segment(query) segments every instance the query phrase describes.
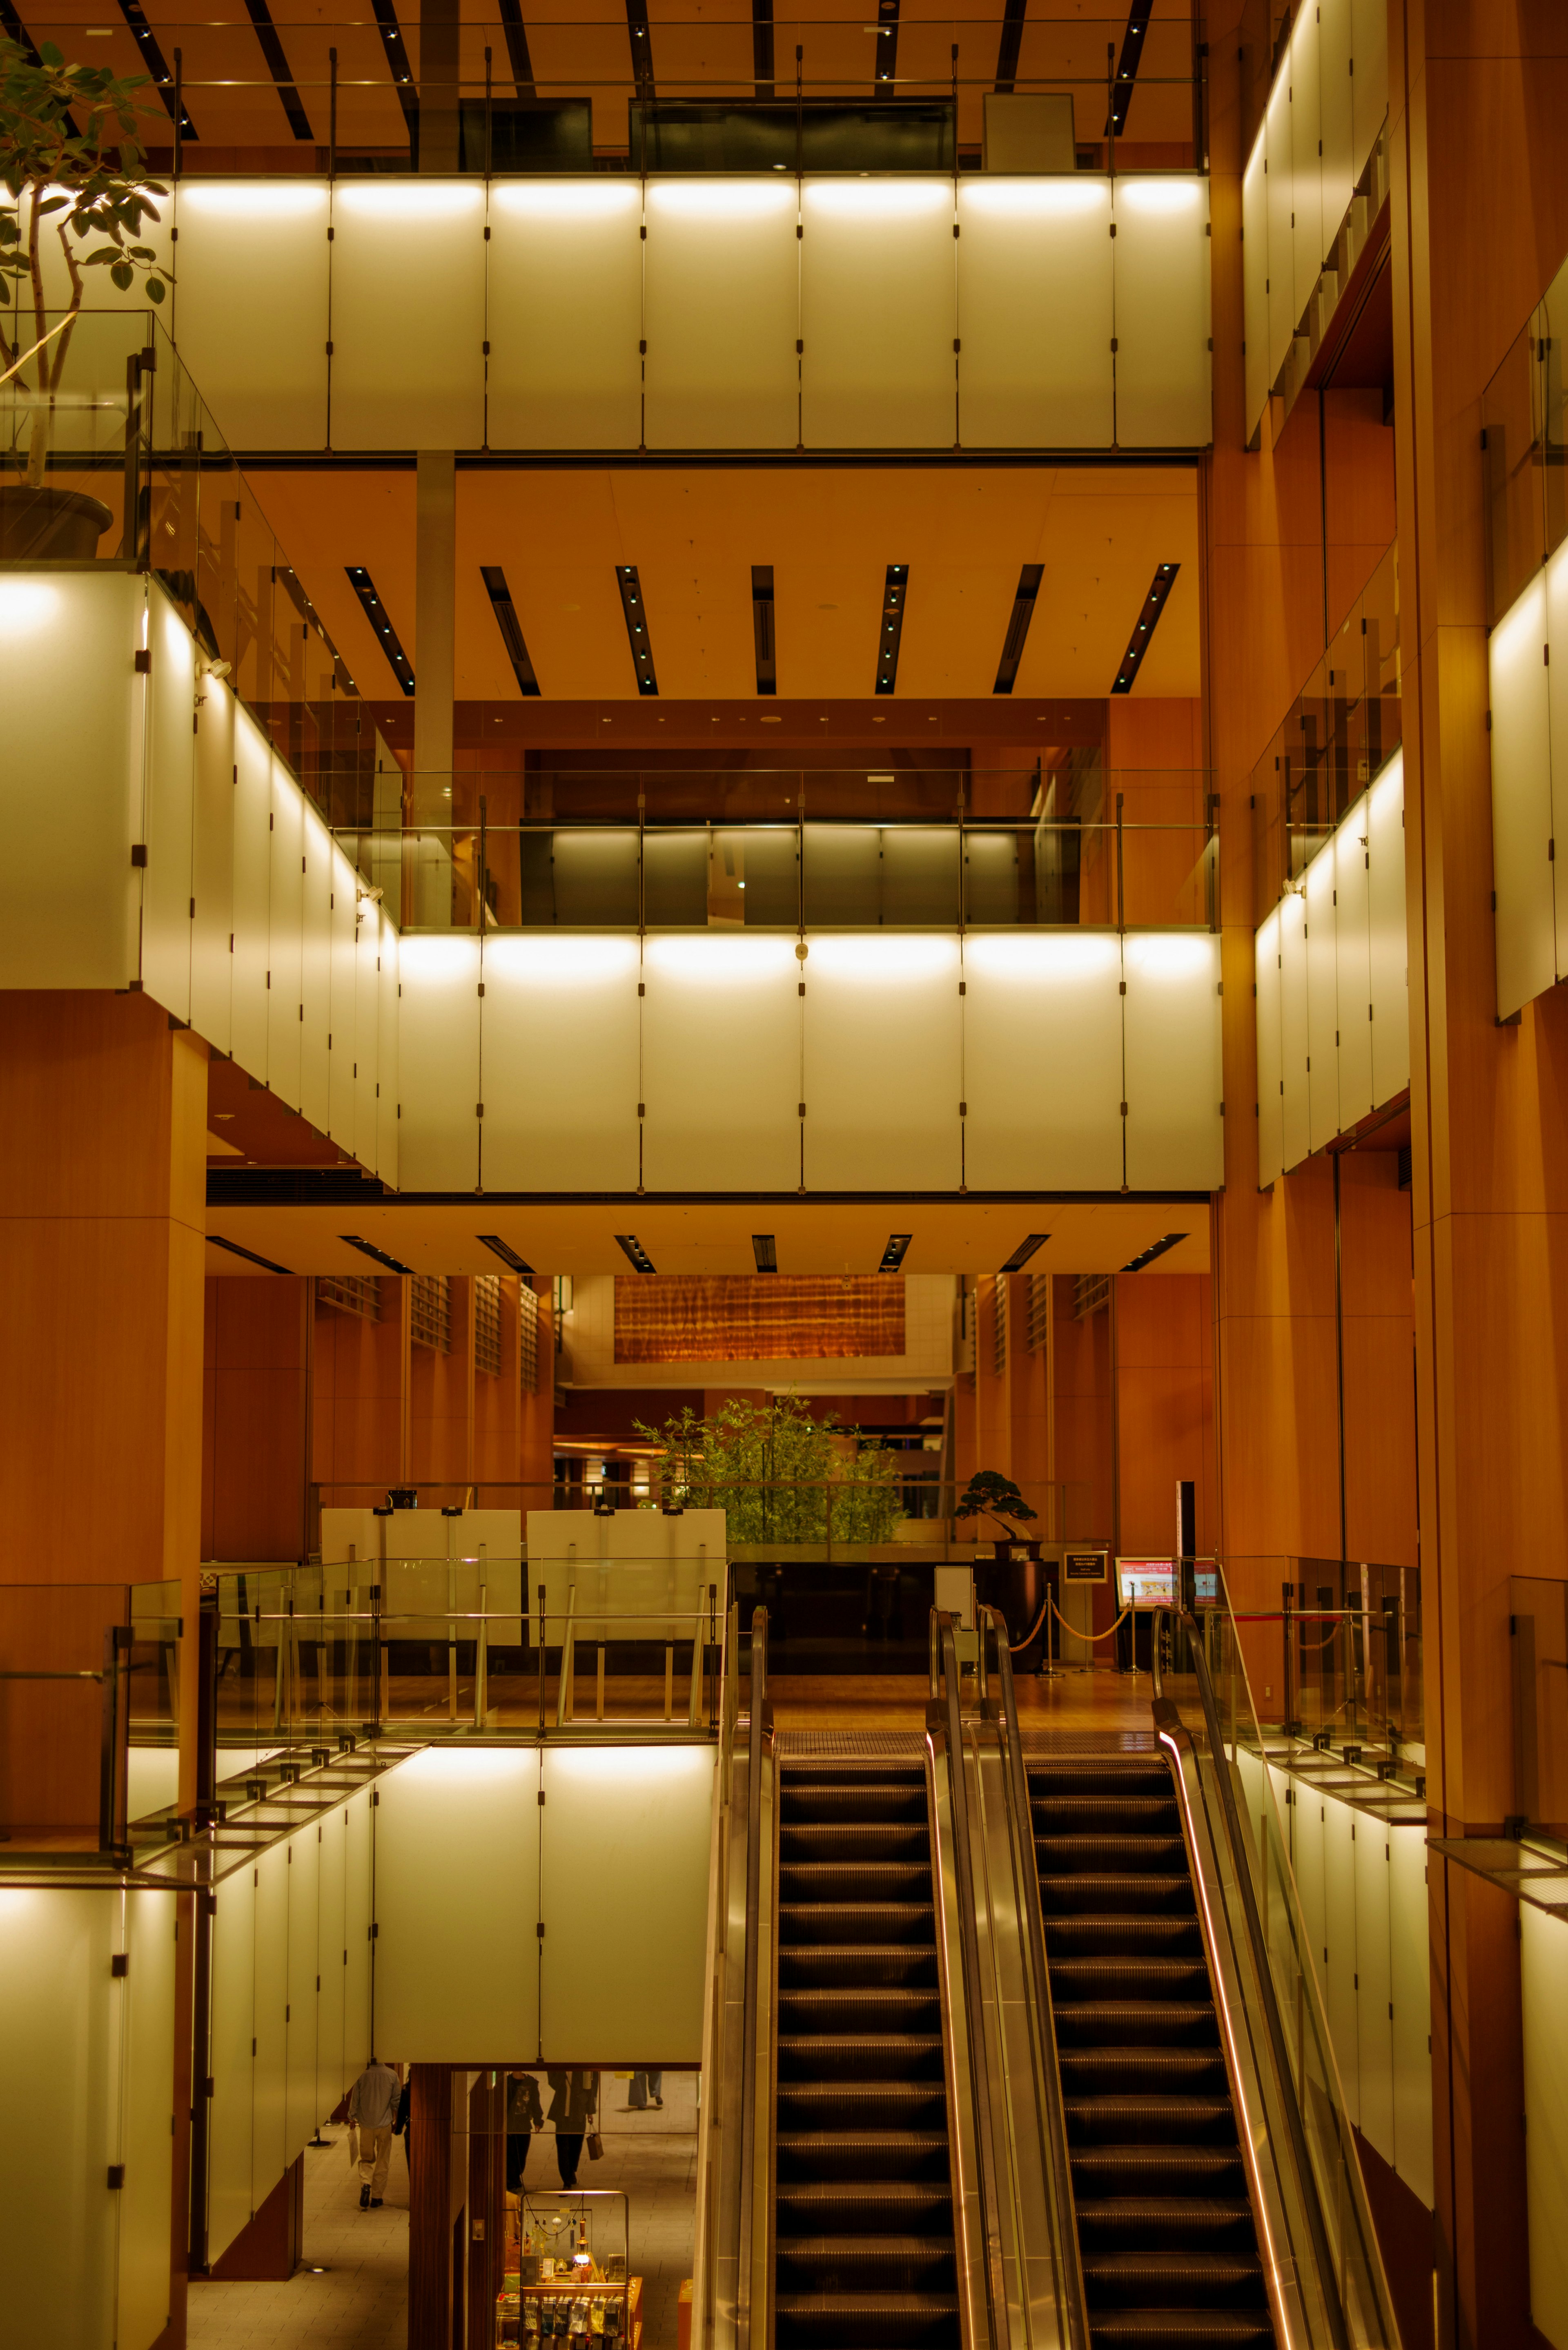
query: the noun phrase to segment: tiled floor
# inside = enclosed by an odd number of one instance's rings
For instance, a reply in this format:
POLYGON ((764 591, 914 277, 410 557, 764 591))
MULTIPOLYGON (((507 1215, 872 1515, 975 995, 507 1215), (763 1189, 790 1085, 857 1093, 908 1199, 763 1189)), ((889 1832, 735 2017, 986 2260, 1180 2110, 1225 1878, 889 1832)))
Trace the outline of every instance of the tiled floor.
MULTIPOLYGON (((288 2282, 192 2284, 189 2297, 188 2338, 192 2350, 405 2350, 407 2337, 408 2175, 401 2144, 394 2144, 383 2210, 360 2212, 358 2181, 339 2130, 327 2148, 305 2152, 305 2263, 288 2282)), ((643 2276, 643 2350, 675 2350, 679 2288, 691 2271, 695 2189, 697 2075, 666 2073, 663 2108, 628 2114, 628 2079, 607 2073, 601 2082, 602 2161, 581 2165, 580 2185, 624 2190, 628 2199, 631 2273, 643 2276)), ((536 2190, 559 2187, 553 2147, 546 2138, 532 2148, 526 2179, 536 2190)), ((601 2249, 620 2249, 618 2220, 601 2249)))

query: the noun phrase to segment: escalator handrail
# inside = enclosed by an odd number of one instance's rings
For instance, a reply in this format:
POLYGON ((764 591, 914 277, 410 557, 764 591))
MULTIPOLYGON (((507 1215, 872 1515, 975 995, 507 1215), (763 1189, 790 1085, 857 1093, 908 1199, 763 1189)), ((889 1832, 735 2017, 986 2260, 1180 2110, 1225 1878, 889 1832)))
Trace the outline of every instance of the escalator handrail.
MULTIPOLYGON (((1010 1825, 1026 1920, 1027 1970, 1041 2053, 1049 2149, 1048 2175, 1052 2181, 1066 2286, 1066 2326, 1069 2350, 1088 2350, 1089 2336, 1085 2284, 1043 1922, 1043 1908, 1027 1778, 1023 1768, 1008 1631, 1000 1610, 988 1607, 982 1612, 996 1639, 998 1684, 1007 1753, 1005 1770, 1010 1825), (1027 1857, 1017 1859, 1020 1844, 1027 1857)), ((985 1634, 982 1623, 981 1655, 983 1660, 985 1634)))
POLYGON ((761 1988, 758 1948, 762 1894, 762 1765, 765 1729, 768 1628, 767 1610, 759 1605, 752 1617, 748 1737, 745 1959, 742 2081, 741 2234, 738 2247, 737 2335, 751 2350, 767 2350, 770 2295, 754 2293, 755 2175, 758 2119, 757 2042, 761 1988))
POLYGON ((960 1698, 960 1679, 954 1617, 944 1612, 933 1610, 932 1644, 945 1684, 946 1736, 959 1919, 965 2028, 975 2120, 981 2223, 984 2245, 984 2273, 991 2324, 991 2350, 1003 2350, 1009 2337, 1006 2290, 1001 2266, 1000 2199, 994 2174, 994 2137, 982 2007, 982 1979, 979 1949, 960 1698))
MULTIPOLYGON (((1194 1617, 1183 1609, 1179 1619, 1189 1634, 1189 1650, 1209 1742, 1233 1875, 1240 1894, 1270 2048, 1328 2322, 1336 2350, 1350 2350, 1350 2335, 1302 2116, 1246 1840, 1228 1769, 1200 1630, 1194 1617)), ((1164 1694, 1159 1656, 1168 1610, 1157 1609, 1151 1627, 1151 1663, 1156 1716, 1186 1733, 1178 1707, 1164 1694)))

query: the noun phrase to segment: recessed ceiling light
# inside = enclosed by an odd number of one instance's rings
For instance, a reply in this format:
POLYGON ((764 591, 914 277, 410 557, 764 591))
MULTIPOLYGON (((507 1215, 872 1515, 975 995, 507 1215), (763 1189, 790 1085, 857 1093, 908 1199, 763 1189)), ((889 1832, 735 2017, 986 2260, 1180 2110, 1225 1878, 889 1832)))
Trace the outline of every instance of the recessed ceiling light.
POLYGON ((910 1233, 894 1233, 889 1236, 877 1269, 881 1272, 898 1272, 913 1238, 910 1233))

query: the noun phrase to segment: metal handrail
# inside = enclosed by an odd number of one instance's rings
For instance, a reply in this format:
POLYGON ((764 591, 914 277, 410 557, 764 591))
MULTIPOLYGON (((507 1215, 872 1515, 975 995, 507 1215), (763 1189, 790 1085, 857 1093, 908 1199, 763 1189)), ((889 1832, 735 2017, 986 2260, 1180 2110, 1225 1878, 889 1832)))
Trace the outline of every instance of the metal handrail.
POLYGON ((1000 2235, 1001 2196, 995 2176, 995 2139, 982 2008, 982 1978, 979 1948, 960 1697, 960 1679, 954 1619, 949 1613, 932 1609, 931 1650, 945 1682, 946 1727, 966 2034, 976 2127, 981 2223, 985 2251, 984 2266, 992 2350, 1002 2350, 1009 2339, 1009 2315, 1000 2235))
POLYGON ((761 1989, 758 1945, 762 1899, 762 1773, 766 1701, 768 1622, 766 1607, 757 1607, 751 1622, 751 1685, 749 1693, 745 1944, 746 1968, 742 2045, 741 2178, 742 2206, 737 2297, 737 2338, 745 2350, 765 2350, 768 2335, 768 2297, 764 2286, 761 2326, 753 2324, 754 2260, 756 2220, 755 2177, 758 2121, 757 2098, 758 2017, 761 1989))
POLYGON ((1025 1914, 1026 1979, 1034 2016, 1049 2142, 1049 2163, 1062 2269, 1066 2283, 1066 2318, 1069 2350, 1089 2350, 1089 2325, 1048 1967, 1044 1938, 1043 1911, 1030 1800, 1023 1759, 1008 1630, 1001 1610, 990 1606, 982 1609, 981 1652, 983 1671, 987 1619, 996 1641, 1001 1711, 1006 1751, 1004 1768, 1009 1825, 1025 1914))
MULTIPOLYGON (((565 1727, 573 1690, 574 1671, 576 1589, 568 1591, 566 1623, 558 1676, 556 1719, 556 1728, 565 1727)), ((545 1620, 545 1612, 541 1607, 540 1615, 541 1626, 545 1620)))
MULTIPOLYGON (((1219 1724, 1218 1711, 1197 1620, 1188 1610, 1179 1618, 1189 1636, 1189 1648, 1213 1763, 1226 1838, 1241 1900, 1269 2045, 1329 2326, 1336 2350, 1349 2350, 1350 2341, 1337 2269, 1330 2242, 1303 2124, 1266 1939, 1258 1905, 1251 1855, 1237 1806, 1219 1724)), ((1179 1708, 1163 1692, 1160 1653, 1170 1611, 1160 1607, 1153 1615, 1151 1658, 1156 1718, 1184 1731, 1179 1708)), ((1368 2214, 1358 2212, 1374 2262, 1379 2258, 1368 2214)), ((1390 2322, 1387 2339, 1397 2344, 1397 2331, 1390 2322)))

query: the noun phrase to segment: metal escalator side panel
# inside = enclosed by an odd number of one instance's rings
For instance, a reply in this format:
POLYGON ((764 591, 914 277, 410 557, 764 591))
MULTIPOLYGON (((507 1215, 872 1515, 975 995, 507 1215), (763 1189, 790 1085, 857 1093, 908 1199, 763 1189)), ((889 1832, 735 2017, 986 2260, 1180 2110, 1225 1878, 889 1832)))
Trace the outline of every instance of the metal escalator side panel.
POLYGON ((962 1957, 962 1927, 951 1800, 946 1763, 946 1741, 927 1731, 926 1766, 940 2003, 960 2324, 963 2350, 992 2350, 992 2330, 987 2273, 987 2250, 975 2125, 975 2087, 971 2065, 962 1957))
POLYGON ((1282 2120, 1268 2092, 1272 2068, 1260 2054, 1254 2037, 1258 1996, 1245 1936, 1239 1932, 1233 1907, 1234 1888, 1225 1844, 1214 1835, 1195 1752, 1188 1738, 1162 1728, 1157 1732, 1170 1764, 1196 1902, 1199 1930, 1220 2027, 1220 2040, 1271 2313, 1280 2350, 1318 2350, 1334 2339, 1301 2216, 1293 2227, 1280 2164, 1279 2147, 1282 2120))

